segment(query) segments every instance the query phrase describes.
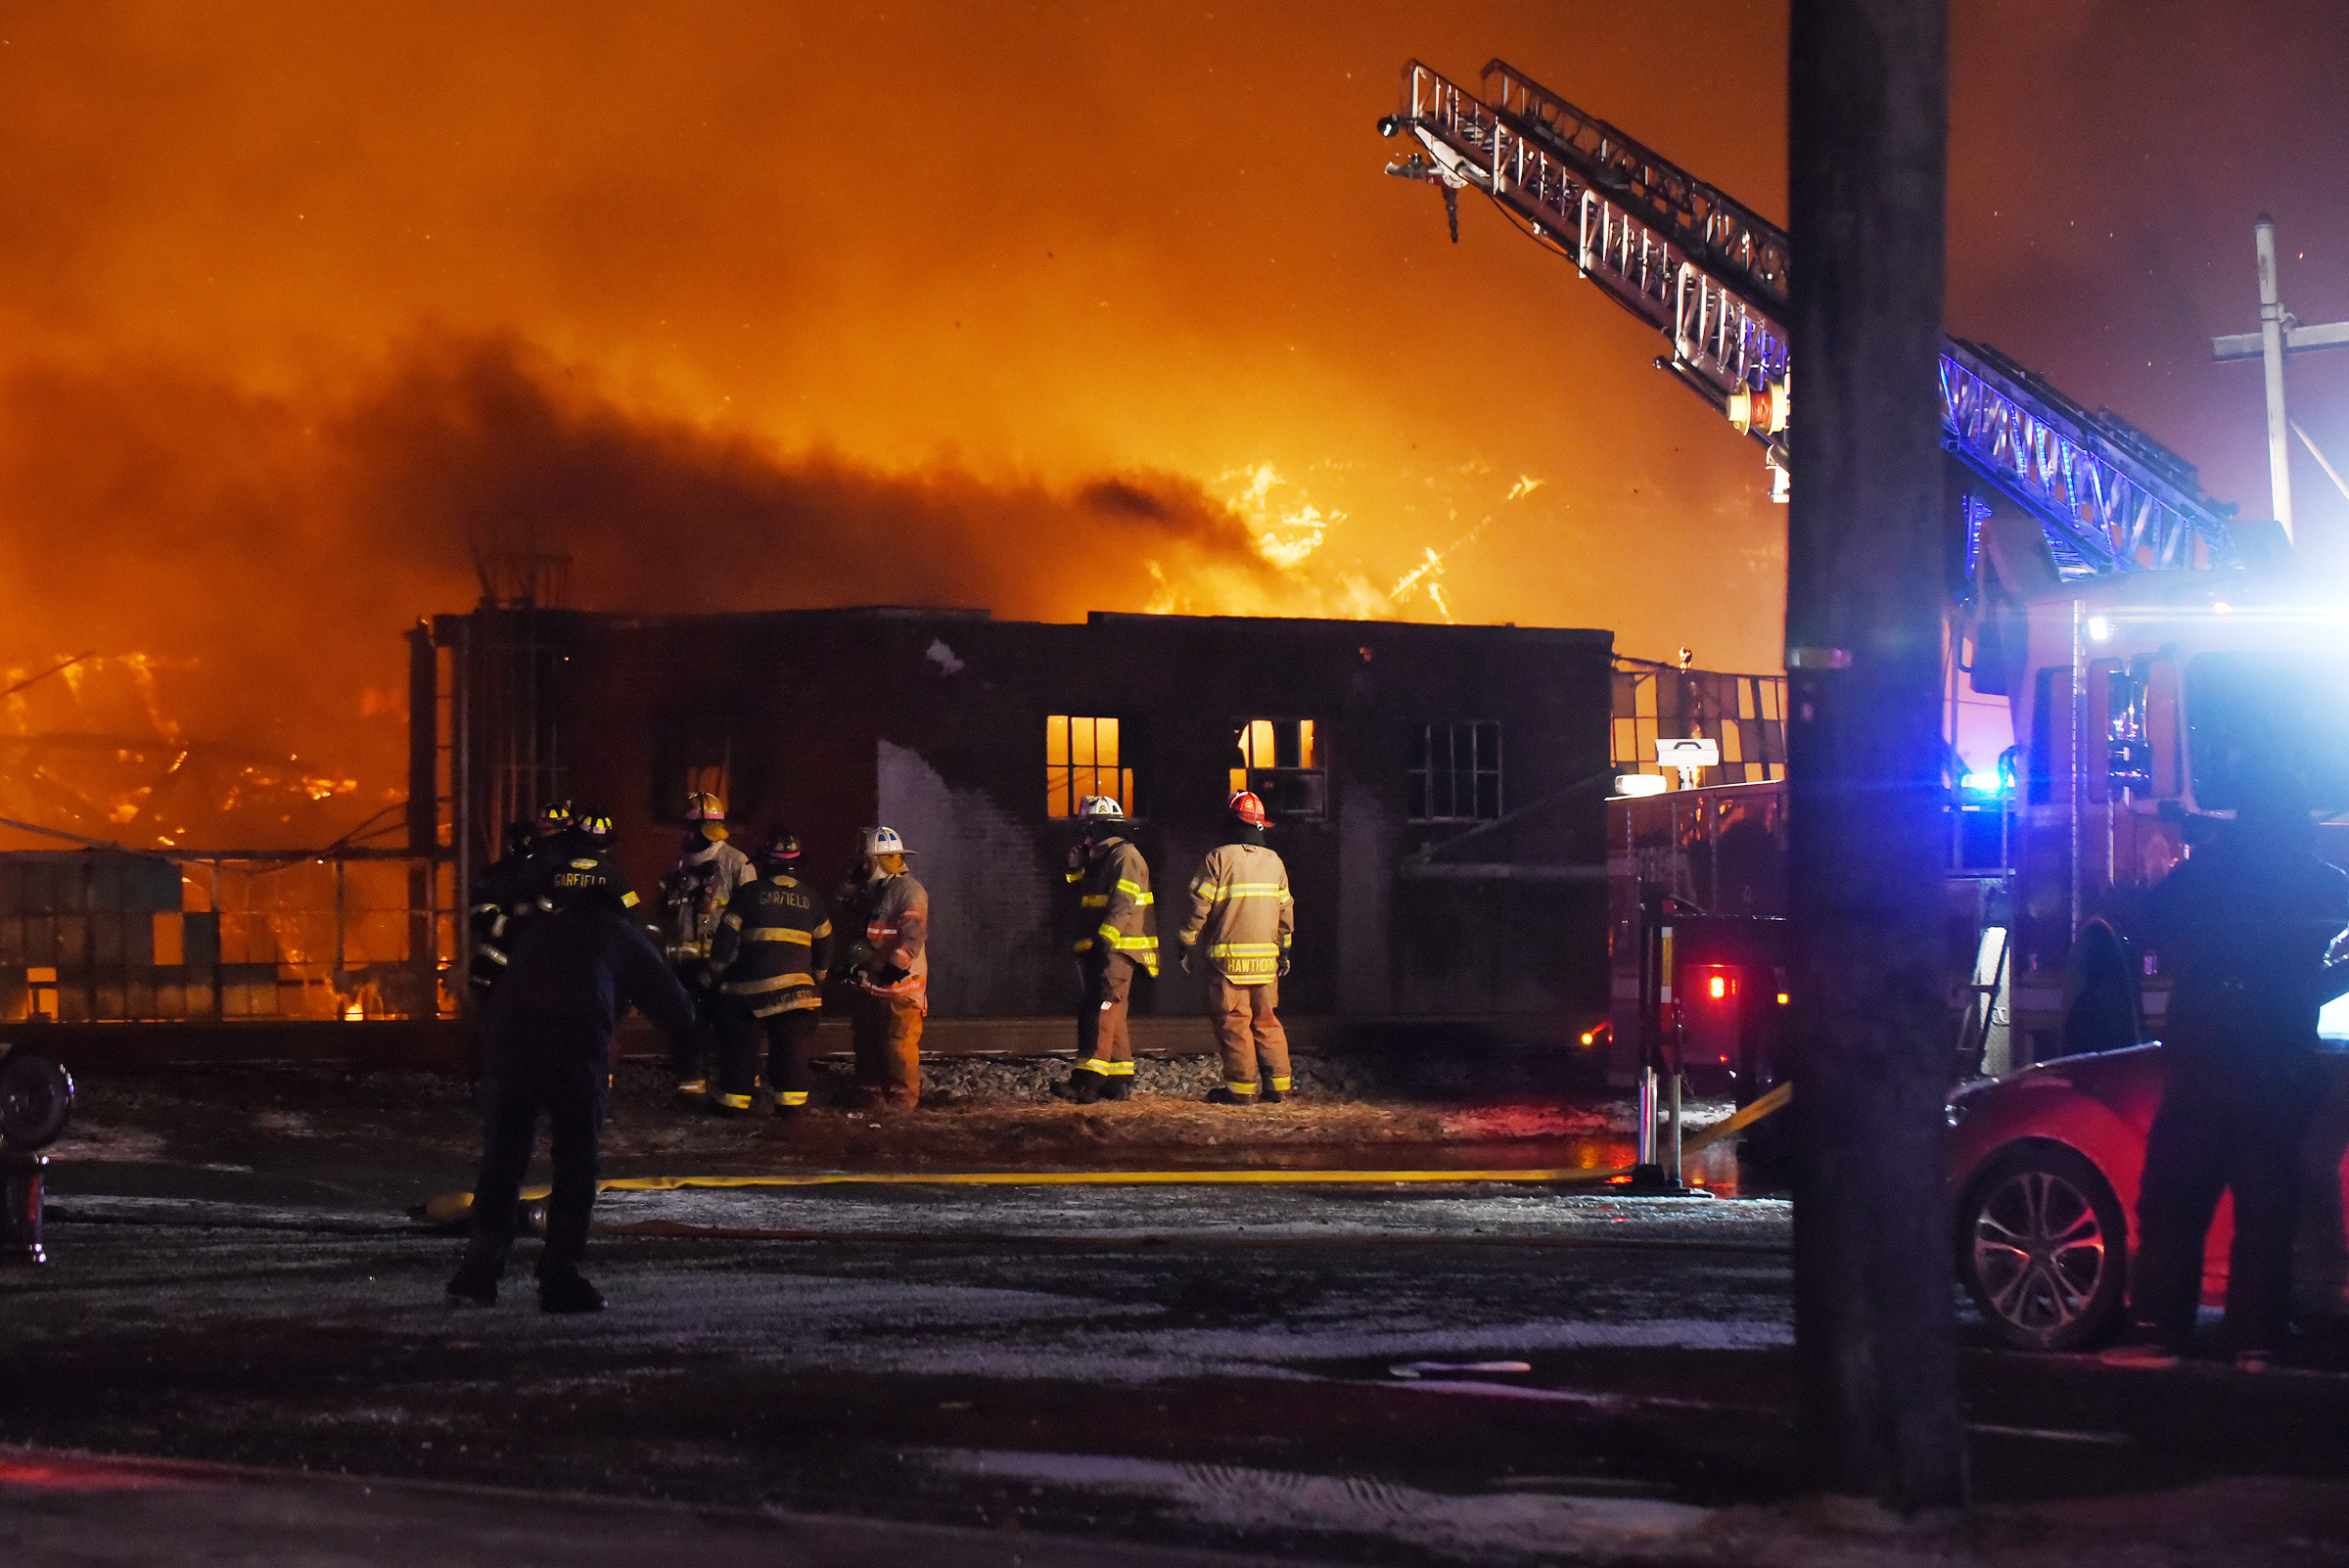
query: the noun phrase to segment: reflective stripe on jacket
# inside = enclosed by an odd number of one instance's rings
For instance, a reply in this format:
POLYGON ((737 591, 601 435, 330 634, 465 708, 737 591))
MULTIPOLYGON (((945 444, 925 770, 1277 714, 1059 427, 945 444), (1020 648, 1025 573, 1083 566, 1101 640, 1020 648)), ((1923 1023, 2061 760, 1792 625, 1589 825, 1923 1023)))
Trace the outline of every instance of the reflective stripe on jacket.
POLYGON ((874 967, 893 966, 908 971, 903 978, 889 986, 866 981, 861 988, 871 994, 914 1000, 926 1014, 928 899, 924 886, 908 873, 898 873, 869 884, 856 895, 863 917, 863 938, 874 967))
POLYGON ((1204 941, 1210 965, 1233 985, 1256 985, 1274 979, 1293 937, 1294 910, 1285 864, 1274 851, 1259 845, 1227 844, 1209 852, 1190 884, 1188 912, 1177 940, 1188 949, 1204 941))
POLYGON ((744 885, 733 893, 720 916, 712 946, 712 964, 725 992, 743 999, 758 1017, 821 1006, 820 981, 830 963, 833 930, 823 899, 810 887, 786 873, 775 873, 744 885))
POLYGON ((1111 839, 1100 845, 1080 875, 1081 904, 1087 918, 1098 920, 1075 945, 1078 953, 1091 952, 1097 945, 1124 954, 1155 977, 1159 971, 1155 906, 1147 864, 1139 850, 1128 839, 1111 839))
POLYGON ((683 854, 664 879, 663 889, 668 909, 668 935, 674 957, 708 955, 721 914, 735 890, 757 880, 758 874, 746 853, 723 840, 708 842, 702 849, 683 854))

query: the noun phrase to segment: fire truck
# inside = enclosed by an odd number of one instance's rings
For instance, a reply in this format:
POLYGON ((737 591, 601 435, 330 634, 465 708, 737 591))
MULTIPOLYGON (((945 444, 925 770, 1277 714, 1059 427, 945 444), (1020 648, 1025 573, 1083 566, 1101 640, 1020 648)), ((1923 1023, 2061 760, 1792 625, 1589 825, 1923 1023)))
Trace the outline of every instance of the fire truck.
MULTIPOLYGON (((1993 346, 1948 337, 1939 367, 1949 466, 1951 593, 1945 624, 1952 946, 1956 973, 1970 973, 1952 1042, 1954 1079, 2131 1042, 2159 1032, 2168 979, 2133 936, 2141 897, 2234 800, 2247 756, 2294 756, 2326 811, 2349 808, 2349 623, 2291 575, 2278 525, 2240 522, 2202 492, 2191 466, 2109 410, 2086 408, 1993 346)), ((1655 328, 1667 346, 1654 360, 1761 446, 1774 500, 1789 492, 1788 237, 1736 201, 1497 59, 1472 92, 1412 61, 1381 134, 1415 144, 1387 172, 1440 189, 1455 242, 1459 193, 1482 193, 1610 300, 1655 328)), ((1711 741, 1650 758, 1617 751, 1624 773, 1609 810, 1613 1010, 1591 1041, 1611 1037, 1618 1067, 1664 1060, 1758 1094, 1779 1075, 1784 794, 1783 712, 1719 698, 1653 705, 1652 742, 1711 741)), ((1655 669, 1654 681, 1775 679, 1655 669)))

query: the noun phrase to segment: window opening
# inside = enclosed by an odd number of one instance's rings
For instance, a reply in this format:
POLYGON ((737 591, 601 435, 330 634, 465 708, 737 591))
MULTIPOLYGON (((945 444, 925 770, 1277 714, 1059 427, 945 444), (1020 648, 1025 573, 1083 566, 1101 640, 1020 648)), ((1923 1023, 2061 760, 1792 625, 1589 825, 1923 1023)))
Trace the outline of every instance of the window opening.
POLYGON ((1502 813, 1500 725, 1491 720, 1426 724, 1415 736, 1408 782, 1412 820, 1426 822, 1497 821, 1502 813))
POLYGON ((1051 818, 1073 818, 1081 802, 1087 796, 1106 796, 1116 800, 1128 818, 1141 815, 1134 771, 1124 752, 1126 728, 1117 717, 1055 715, 1046 716, 1046 815, 1051 818))
POLYGON ((1233 759, 1227 774, 1231 790, 1257 793, 1271 816, 1294 820, 1322 818, 1327 814, 1326 761, 1315 720, 1308 718, 1252 718, 1235 725, 1233 759))

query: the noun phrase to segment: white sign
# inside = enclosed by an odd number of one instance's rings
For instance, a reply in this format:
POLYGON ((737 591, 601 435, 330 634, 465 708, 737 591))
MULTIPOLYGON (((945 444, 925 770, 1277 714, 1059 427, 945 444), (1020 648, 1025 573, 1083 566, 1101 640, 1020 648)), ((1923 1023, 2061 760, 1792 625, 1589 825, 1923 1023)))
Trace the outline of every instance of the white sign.
POLYGON ((1660 738, 1655 742, 1659 766, 1687 769, 1715 766, 1720 762, 1719 742, 1712 738, 1693 737, 1689 738, 1660 738))

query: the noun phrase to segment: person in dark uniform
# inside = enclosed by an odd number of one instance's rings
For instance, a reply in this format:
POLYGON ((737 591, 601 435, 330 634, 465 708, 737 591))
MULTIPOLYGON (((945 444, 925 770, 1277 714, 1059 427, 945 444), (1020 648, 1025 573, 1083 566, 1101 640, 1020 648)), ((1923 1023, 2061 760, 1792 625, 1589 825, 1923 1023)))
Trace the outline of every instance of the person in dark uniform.
POLYGON ((532 836, 530 823, 516 820, 505 831, 502 856, 478 873, 469 897, 469 925, 473 943, 468 972, 476 1009, 484 1006, 508 963, 509 925, 513 917, 513 906, 522 898, 532 836))
POLYGON ((553 907, 523 925, 491 1003, 488 1062, 484 1089, 484 1152, 474 1194, 471 1240, 446 1292, 452 1304, 491 1306, 514 1236, 521 1184, 530 1157, 539 1109, 547 1110, 553 1170, 545 1246, 536 1269, 541 1310, 551 1313, 593 1312, 605 1306, 603 1295, 579 1272, 596 1190, 598 1148, 610 1083, 614 1032, 623 1009, 633 1004, 658 1026, 675 1028, 692 1016, 692 1003, 646 933, 628 918, 609 886, 559 890, 553 907))
POLYGON ((712 944, 712 967, 729 1015, 720 1026, 720 1091, 749 1098, 760 1044, 765 1045, 767 1078, 777 1116, 793 1116, 807 1105, 812 1080, 808 1059, 822 1006, 820 986, 832 962, 833 931, 824 898, 798 875, 802 848, 794 835, 780 827, 769 834, 753 862, 757 878, 734 890, 719 919, 712 944))
POLYGON ((2190 1349, 2200 1298, 2206 1236, 2222 1192, 2234 1195, 2234 1230, 2226 1305, 2225 1337, 2239 1365, 2262 1366, 2283 1348, 2290 1308, 2292 1240, 2300 1179, 2300 1146, 2317 1086, 2317 1022, 2328 946, 2349 921, 2349 875, 2318 858, 2307 799, 2295 776, 2277 770, 2245 774, 2234 821, 2214 843, 2178 865, 2146 899, 2146 933, 2175 979, 2166 1024, 2167 1084, 2148 1136, 2139 1206, 2140 1243, 2131 1284, 2130 1337, 2113 1359, 2152 1363, 2168 1362, 2190 1349))

